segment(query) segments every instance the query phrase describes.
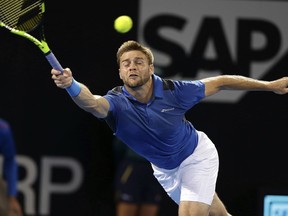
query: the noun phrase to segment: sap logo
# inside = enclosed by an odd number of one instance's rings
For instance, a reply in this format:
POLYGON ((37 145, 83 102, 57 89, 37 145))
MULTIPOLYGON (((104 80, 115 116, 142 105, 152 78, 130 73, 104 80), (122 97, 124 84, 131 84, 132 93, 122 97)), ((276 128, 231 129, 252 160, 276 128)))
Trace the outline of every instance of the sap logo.
MULTIPOLYGON (((139 25, 139 35, 140 41, 147 45, 154 51, 155 59, 156 72, 163 77, 172 77, 180 79, 195 79, 222 74, 237 74, 251 77, 259 79, 265 79, 265 75, 272 73, 275 67, 278 71, 284 68, 283 62, 287 62, 287 49, 288 33, 284 20, 288 17, 287 13, 288 7, 288 3, 272 2, 223 1, 200 0, 202 1, 194 0, 167 1, 159 0, 154 1, 146 0, 141 2, 141 15, 139 25)), ((212 97, 211 100, 221 102, 238 102, 245 93, 229 91, 212 97)))
POLYGON ((144 36, 145 40, 152 48, 164 53, 169 56, 170 62, 165 66, 155 65, 165 71, 164 76, 175 76, 177 74, 186 77, 196 77, 198 72, 202 70, 207 71, 221 71, 221 73, 226 74, 241 72, 241 74, 249 75, 251 71, 251 66, 253 62, 267 61, 276 56, 280 49, 281 41, 281 37, 279 29, 275 25, 270 22, 262 20, 240 19, 237 22, 236 55, 234 59, 225 34, 224 26, 219 18, 208 17, 204 17, 200 27, 195 37, 194 44, 191 48, 190 53, 186 53, 185 48, 176 42, 168 39, 159 34, 161 28, 174 28, 179 30, 183 29, 187 21, 180 17, 163 15, 155 17, 147 22, 144 31, 144 36), (255 33, 260 34, 264 37, 266 41, 265 45, 258 47, 253 47, 252 38, 255 33), (214 56, 205 55, 211 46, 214 51, 214 56))

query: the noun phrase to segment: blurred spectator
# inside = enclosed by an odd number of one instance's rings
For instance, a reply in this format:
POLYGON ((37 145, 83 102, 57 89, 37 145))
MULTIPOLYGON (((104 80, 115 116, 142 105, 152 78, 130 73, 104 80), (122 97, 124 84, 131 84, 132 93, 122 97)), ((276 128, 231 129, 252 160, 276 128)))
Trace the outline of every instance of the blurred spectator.
POLYGON ((18 171, 18 167, 16 161, 16 153, 13 135, 10 126, 8 122, 0 118, 0 154, 3 159, 3 173, 0 174, 0 216, 22 216, 22 209, 17 198, 17 189, 18 171))
POLYGON ((116 216, 157 216, 159 213, 163 192, 162 188, 156 179, 153 175, 153 171, 150 163, 145 159, 137 154, 118 139, 115 136, 113 142, 114 152, 116 173, 115 178, 115 192, 116 212, 116 216))

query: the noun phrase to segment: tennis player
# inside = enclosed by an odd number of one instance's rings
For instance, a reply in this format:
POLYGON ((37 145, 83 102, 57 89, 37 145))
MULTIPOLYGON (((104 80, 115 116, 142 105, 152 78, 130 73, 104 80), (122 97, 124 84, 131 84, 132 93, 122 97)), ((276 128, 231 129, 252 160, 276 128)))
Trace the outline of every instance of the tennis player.
POLYGON ((71 70, 67 68, 62 72, 52 69, 52 78, 57 86, 67 90, 74 101, 80 108, 92 114, 99 119, 104 119, 111 128, 114 134, 136 152, 151 162, 155 176, 166 192, 179 206, 179 216, 205 216, 210 215, 225 216, 229 215, 224 205, 215 192, 219 163, 217 151, 213 143, 205 133, 194 128, 193 124, 185 117, 185 113, 206 97, 213 95, 220 91, 225 89, 257 91, 269 91, 285 95, 288 91, 288 76, 272 81, 265 81, 237 75, 222 75, 191 81, 169 80, 163 79, 154 73, 153 54, 150 49, 135 41, 126 41, 119 48, 117 54, 117 60, 119 67, 119 76, 125 85, 109 90, 105 96, 95 95, 83 84, 78 82, 73 78, 71 70))
POLYGON ((6 120, 0 119, 0 153, 3 158, 3 174, 2 179, 0 176, 0 216, 22 216, 22 209, 20 204, 17 198, 17 189, 18 171, 18 167, 16 163, 16 153, 14 140, 12 132, 10 126, 6 120))

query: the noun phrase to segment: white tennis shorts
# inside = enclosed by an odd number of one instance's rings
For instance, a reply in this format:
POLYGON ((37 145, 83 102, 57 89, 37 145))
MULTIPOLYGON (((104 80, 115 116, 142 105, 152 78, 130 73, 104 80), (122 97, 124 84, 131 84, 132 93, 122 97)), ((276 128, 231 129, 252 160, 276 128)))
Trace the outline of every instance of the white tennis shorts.
POLYGON ((198 144, 194 152, 180 164, 180 166, 174 169, 170 170, 159 168, 152 164, 152 167, 154 171, 154 175, 167 193, 179 206, 180 201, 195 201, 205 203, 211 206, 215 192, 217 176, 218 176, 219 164, 218 152, 215 146, 205 133, 198 131, 198 144))

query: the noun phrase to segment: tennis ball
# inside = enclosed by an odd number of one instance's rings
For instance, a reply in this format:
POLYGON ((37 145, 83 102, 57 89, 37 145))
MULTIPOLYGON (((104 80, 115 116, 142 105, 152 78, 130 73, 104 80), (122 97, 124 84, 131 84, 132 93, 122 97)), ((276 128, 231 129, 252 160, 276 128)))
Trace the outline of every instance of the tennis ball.
POLYGON ((117 32, 122 33, 126 33, 131 30, 131 29, 133 26, 133 22, 130 16, 124 15, 122 15, 115 19, 114 23, 114 27, 117 32))

